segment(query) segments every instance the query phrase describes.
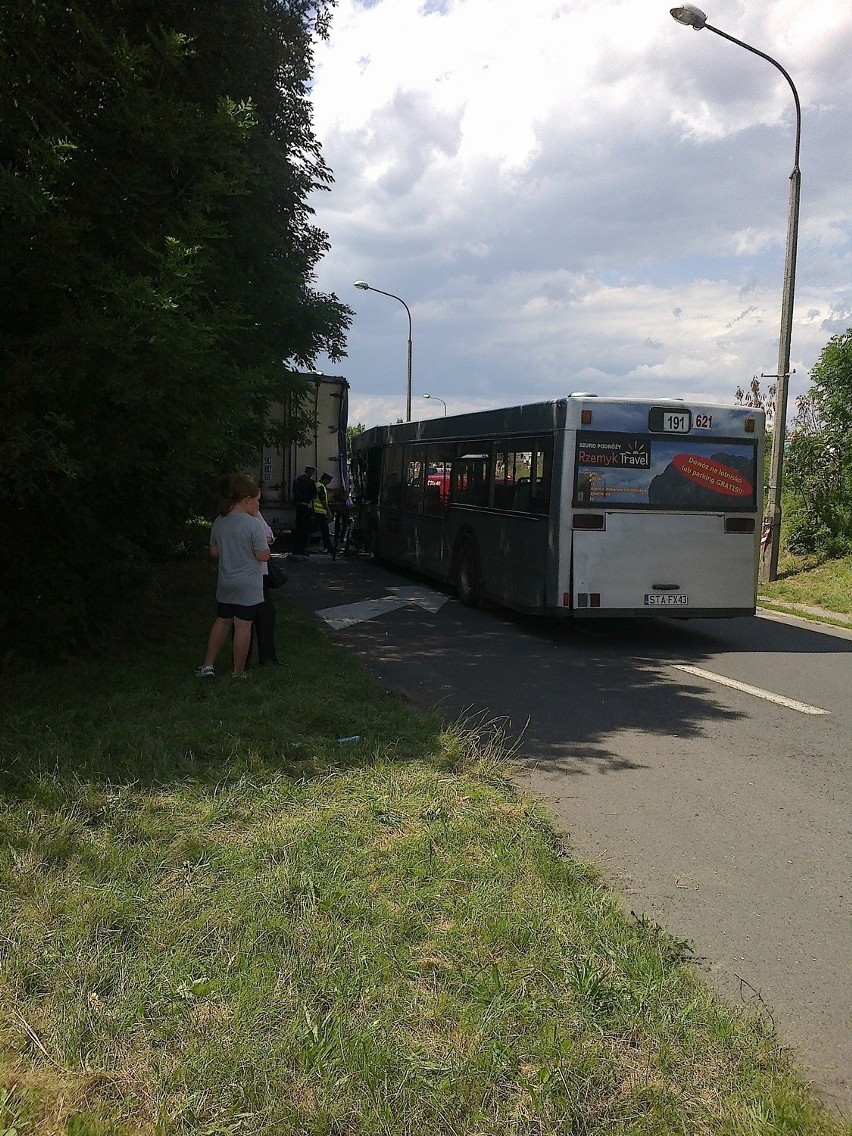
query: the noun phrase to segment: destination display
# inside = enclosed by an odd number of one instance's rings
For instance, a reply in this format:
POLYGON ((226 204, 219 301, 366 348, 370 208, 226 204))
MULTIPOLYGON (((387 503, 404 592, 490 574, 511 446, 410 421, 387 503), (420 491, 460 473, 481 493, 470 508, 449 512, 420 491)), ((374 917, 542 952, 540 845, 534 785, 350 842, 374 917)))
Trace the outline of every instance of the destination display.
POLYGON ((755 442, 694 437, 581 432, 577 437, 574 506, 594 506, 697 510, 717 508, 729 511, 751 511, 755 508, 756 476, 756 446, 755 442))

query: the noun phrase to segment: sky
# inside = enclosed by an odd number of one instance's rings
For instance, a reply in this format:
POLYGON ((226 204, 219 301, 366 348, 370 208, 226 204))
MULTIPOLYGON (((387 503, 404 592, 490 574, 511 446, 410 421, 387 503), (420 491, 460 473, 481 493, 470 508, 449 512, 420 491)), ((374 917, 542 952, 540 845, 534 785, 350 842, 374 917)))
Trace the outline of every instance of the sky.
MULTIPOLYGON (((351 422, 370 426, 405 418, 408 316, 399 301, 352 287, 357 279, 402 298, 412 314, 413 419, 454 413, 547 400, 580 390, 605 395, 733 402, 736 389, 777 368, 790 180, 795 148, 795 100, 783 75, 768 62, 711 32, 676 24, 662 0, 337 0, 328 41, 317 45, 313 88, 314 128, 335 183, 309 201, 332 247, 317 269, 316 284, 355 309, 345 360, 318 358, 317 369, 349 378, 351 422)), ((776 59, 789 73, 802 100, 801 199, 789 412, 809 385, 809 372, 829 338, 852 325, 852 4, 845 0, 714 0, 707 22, 776 59)))

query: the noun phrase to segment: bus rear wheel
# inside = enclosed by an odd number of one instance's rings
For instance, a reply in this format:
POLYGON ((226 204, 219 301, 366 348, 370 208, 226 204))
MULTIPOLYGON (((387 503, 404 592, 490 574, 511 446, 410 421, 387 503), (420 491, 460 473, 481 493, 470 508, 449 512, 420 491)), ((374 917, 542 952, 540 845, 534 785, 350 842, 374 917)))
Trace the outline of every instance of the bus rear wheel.
POLYGON ((480 599, 480 574, 479 557, 475 542, 470 539, 464 539, 459 545, 456 557, 456 589, 459 600, 464 606, 477 607, 480 599))

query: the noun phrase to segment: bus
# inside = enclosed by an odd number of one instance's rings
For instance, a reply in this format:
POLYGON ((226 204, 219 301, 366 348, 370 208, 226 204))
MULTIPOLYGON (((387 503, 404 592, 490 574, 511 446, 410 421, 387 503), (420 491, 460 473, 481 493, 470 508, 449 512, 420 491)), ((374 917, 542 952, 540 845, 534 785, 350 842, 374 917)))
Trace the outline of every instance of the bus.
POLYGON ((759 409, 666 399, 650 400, 604 397, 577 393, 553 401, 372 428, 355 438, 351 463, 354 482, 367 515, 371 550, 378 560, 412 569, 453 586, 462 604, 476 606, 481 598, 518 611, 565 617, 731 617, 755 614, 763 497, 764 413, 759 409))

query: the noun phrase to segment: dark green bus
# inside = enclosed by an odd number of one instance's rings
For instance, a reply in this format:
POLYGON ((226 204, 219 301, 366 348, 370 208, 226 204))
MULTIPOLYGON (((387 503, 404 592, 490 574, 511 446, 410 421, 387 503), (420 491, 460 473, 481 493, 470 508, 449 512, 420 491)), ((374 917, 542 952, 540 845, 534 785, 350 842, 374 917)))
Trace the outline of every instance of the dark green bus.
POLYGON ((554 401, 373 428, 355 438, 352 474, 370 516, 372 547, 377 558, 453 584, 462 603, 475 606, 482 597, 517 610, 570 617, 621 616, 725 617, 755 613, 761 523, 764 416, 758 409, 670 400, 616 399, 576 393, 554 401))

